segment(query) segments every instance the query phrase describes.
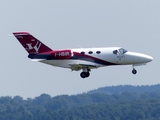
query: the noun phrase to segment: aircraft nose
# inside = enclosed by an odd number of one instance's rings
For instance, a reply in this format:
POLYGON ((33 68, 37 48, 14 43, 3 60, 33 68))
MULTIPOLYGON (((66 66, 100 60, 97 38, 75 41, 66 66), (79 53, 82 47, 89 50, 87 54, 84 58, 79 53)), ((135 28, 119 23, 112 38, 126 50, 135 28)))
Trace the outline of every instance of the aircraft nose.
POLYGON ((128 55, 131 56, 132 56, 134 64, 147 63, 152 61, 153 59, 154 58, 150 56, 145 54, 132 52, 128 52, 128 55))
POLYGON ((153 57, 149 56, 147 56, 147 59, 149 62, 153 60, 153 57))
POLYGON ((151 62, 153 59, 154 58, 148 55, 144 55, 140 58, 144 60, 143 61, 147 62, 151 62))

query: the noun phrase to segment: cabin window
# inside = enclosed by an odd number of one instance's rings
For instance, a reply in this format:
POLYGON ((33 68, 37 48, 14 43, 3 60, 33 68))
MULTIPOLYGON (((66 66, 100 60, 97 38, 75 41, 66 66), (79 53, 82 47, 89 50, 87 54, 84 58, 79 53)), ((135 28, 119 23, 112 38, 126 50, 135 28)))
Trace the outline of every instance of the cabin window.
POLYGON ((119 50, 121 54, 124 54, 128 51, 122 48, 119 49, 119 50))
POLYGON ((102 52, 100 51, 95 52, 98 54, 99 54, 102 52))
POLYGON ((114 49, 113 54, 120 55, 122 55, 126 53, 128 51, 122 48, 121 48, 117 50, 115 50, 114 49))
POLYGON ((94 52, 90 51, 87 53, 91 54, 94 52))
POLYGON ((81 52, 81 54, 85 54, 85 52, 81 52))
POLYGON ((113 53, 114 54, 118 55, 116 54, 118 54, 118 50, 114 50, 113 53))

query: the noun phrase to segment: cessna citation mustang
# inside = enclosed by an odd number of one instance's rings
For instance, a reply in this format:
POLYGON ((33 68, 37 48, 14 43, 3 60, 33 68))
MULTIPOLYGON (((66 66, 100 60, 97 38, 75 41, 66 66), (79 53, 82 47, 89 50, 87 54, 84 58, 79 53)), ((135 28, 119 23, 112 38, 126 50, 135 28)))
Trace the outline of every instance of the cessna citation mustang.
POLYGON ((33 59, 31 60, 40 62, 54 66, 66 68, 70 68, 73 72, 73 70, 76 71, 82 70, 81 74, 79 75, 83 78, 89 77, 91 69, 93 69, 106 66, 117 65, 132 65, 133 67, 132 73, 135 74, 137 73, 136 69, 134 68, 135 66, 144 65, 149 62, 153 60, 154 59, 150 56, 144 54, 127 51, 126 49, 120 47, 116 47, 96 48, 89 48, 71 49, 53 50, 44 44, 29 33, 27 32, 14 32, 13 34, 18 40, 22 45, 28 53, 28 58, 33 59))

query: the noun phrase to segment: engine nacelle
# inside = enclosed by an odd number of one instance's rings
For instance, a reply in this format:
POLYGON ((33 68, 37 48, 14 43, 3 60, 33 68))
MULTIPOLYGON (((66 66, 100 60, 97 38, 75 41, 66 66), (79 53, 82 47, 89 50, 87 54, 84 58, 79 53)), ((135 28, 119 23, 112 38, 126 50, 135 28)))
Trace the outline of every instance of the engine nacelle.
POLYGON ((52 54, 52 57, 56 59, 67 59, 72 57, 73 56, 73 52, 70 50, 56 50, 58 51, 54 51, 52 54))

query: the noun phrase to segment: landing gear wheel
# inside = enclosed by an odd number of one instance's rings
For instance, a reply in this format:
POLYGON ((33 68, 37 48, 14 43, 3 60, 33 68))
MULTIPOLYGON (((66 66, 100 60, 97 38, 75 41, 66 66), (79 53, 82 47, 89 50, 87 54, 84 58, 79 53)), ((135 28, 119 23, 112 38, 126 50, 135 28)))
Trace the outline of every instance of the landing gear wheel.
POLYGON ((83 78, 89 77, 90 75, 90 73, 88 72, 81 72, 80 76, 83 78))
POLYGON ((83 78, 87 77, 86 76, 86 72, 81 72, 80 76, 83 78))
POLYGON ((90 73, 88 72, 86 72, 86 77, 89 77, 90 75, 90 73))
POLYGON ((137 70, 133 69, 132 72, 134 74, 138 73, 137 72, 137 70))

